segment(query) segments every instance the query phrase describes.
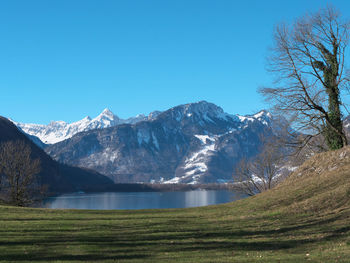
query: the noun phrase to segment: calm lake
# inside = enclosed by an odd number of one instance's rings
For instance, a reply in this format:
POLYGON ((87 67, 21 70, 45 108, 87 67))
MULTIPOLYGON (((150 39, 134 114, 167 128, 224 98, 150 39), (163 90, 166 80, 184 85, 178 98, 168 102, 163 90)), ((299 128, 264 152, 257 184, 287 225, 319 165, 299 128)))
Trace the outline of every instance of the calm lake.
POLYGON ((55 197, 51 197, 45 200, 43 206, 47 208, 60 209, 103 209, 107 210, 114 209, 147 209, 170 208, 176 208, 197 207, 230 202, 242 198, 233 192, 225 190, 195 190, 193 191, 159 192, 116 192, 94 193, 80 193, 66 194, 55 197))

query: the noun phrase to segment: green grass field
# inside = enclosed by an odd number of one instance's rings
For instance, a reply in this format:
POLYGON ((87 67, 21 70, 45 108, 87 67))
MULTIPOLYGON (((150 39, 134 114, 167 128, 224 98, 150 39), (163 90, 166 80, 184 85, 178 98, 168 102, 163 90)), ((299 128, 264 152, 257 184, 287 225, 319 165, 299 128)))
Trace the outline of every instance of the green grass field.
POLYGON ((199 208, 181 209, 117 211, 69 210, 57 210, 22 208, 0 206, 0 262, 24 262, 28 261, 45 262, 51 261, 58 262, 350 262, 350 161, 347 157, 335 167, 331 168, 339 151, 325 154, 309 161, 284 183, 271 191, 246 199, 227 204, 199 208))

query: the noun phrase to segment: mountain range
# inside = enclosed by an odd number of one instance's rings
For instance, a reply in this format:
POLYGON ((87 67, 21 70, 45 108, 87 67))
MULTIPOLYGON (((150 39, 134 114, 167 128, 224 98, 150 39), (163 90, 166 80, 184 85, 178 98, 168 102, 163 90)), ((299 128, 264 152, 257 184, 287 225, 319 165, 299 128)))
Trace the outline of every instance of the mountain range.
MULTIPOLYGON (((142 114, 126 119, 122 119, 115 115, 107 108, 95 118, 92 119, 91 117, 87 116, 81 120, 72 123, 68 123, 64 121, 53 121, 47 125, 39 124, 29 124, 16 122, 12 120, 13 123, 26 133, 32 136, 38 137, 42 143, 47 144, 53 144, 64 140, 70 138, 77 133, 94 129, 100 129, 114 126, 126 123, 127 124, 133 124, 142 121, 151 120, 155 118, 161 112, 155 111, 146 116, 142 114)), ((39 140, 34 142, 40 145, 39 140)), ((32 137, 34 140, 36 139, 32 137)))
POLYGON ((93 119, 87 117, 80 121, 70 124, 63 122, 53 122, 48 125, 27 124, 15 123, 37 143, 35 136, 50 144, 43 146, 48 154, 57 161, 70 165, 92 169, 107 176, 117 183, 186 183, 190 184, 226 182, 232 180, 232 174, 238 161, 244 157, 252 157, 258 153, 261 143, 261 137, 271 136, 278 127, 276 120, 270 113, 264 110, 252 115, 242 116, 225 113, 222 109, 214 104, 204 101, 177 106, 162 112, 154 112, 147 116, 140 115, 126 120, 121 120, 109 110, 105 110, 97 117, 93 119))
MULTIPOLYGON (((122 119, 107 109, 95 118, 86 117, 79 121, 72 123, 67 123, 63 121, 54 121, 47 125, 18 123, 13 121, 17 126, 30 140, 43 149, 55 160, 70 166, 76 166, 96 171, 107 176, 116 183, 185 183, 189 184, 206 183, 218 183, 231 181, 238 162, 243 158, 250 158, 258 154, 262 144, 261 140, 279 132, 281 125, 286 125, 282 117, 276 117, 264 110, 252 115, 234 115, 226 113, 219 107, 212 103, 202 101, 195 103, 191 103, 177 106, 162 112, 158 111, 152 112, 148 116, 140 115, 127 119, 122 119)), ((344 130, 350 135, 350 116, 344 119, 344 130)), ((286 165, 286 170, 296 165, 286 165)))

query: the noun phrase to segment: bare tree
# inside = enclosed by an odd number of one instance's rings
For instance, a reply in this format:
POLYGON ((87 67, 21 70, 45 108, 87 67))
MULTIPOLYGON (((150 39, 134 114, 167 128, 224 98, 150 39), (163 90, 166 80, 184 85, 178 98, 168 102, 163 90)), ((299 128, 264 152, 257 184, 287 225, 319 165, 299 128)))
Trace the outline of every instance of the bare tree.
POLYGON ((6 191, 6 196, 9 202, 14 205, 23 206, 30 204, 33 200, 34 196, 38 193, 39 188, 37 183, 36 176, 40 171, 40 160, 38 159, 33 160, 31 157, 31 149, 29 145, 22 141, 10 141, 3 143, 0 147, 0 172, 3 176, 2 188, 2 192, 6 191))
POLYGON ((349 22, 343 20, 338 11, 331 7, 327 7, 314 14, 306 15, 297 20, 292 26, 281 24, 275 28, 274 43, 271 55, 268 59, 269 71, 276 75, 275 88, 263 88, 259 90, 268 100, 274 104, 276 110, 293 119, 295 128, 309 135, 303 137, 303 143, 308 142, 313 136, 323 135, 329 149, 337 149, 347 145, 347 139, 343 130, 341 91, 348 87, 349 79, 345 75, 345 51, 348 43, 349 33, 349 22))
POLYGON ((233 186, 233 189, 244 193, 248 195, 254 195, 262 192, 272 188, 275 186, 284 178, 281 172, 281 165, 284 158, 281 148, 277 147, 273 143, 269 142, 264 144, 260 153, 255 157, 251 159, 244 158, 237 164, 234 176, 235 182, 233 186))

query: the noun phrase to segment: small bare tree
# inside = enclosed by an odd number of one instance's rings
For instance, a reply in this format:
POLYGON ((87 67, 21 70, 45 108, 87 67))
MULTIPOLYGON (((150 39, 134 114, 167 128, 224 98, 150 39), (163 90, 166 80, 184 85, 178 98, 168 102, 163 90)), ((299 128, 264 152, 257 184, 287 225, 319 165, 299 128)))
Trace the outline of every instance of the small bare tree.
POLYGON ((337 149, 347 145, 347 139, 343 130, 342 113, 341 107, 344 106, 341 97, 341 92, 344 88, 348 88, 349 78, 345 76, 345 52, 349 37, 349 22, 343 20, 338 11, 331 7, 327 7, 314 14, 303 16, 291 26, 283 24, 278 25, 275 30, 274 47, 268 61, 269 65, 268 70, 276 75, 275 88, 263 88, 259 90, 268 100, 274 104, 276 110, 290 116, 294 121, 294 128, 308 134, 303 142, 309 141, 311 137, 319 135, 323 136, 329 149, 337 149))
POLYGON ((36 194, 38 194, 40 188, 38 184, 36 176, 40 171, 40 160, 38 159, 33 160, 31 157, 31 149, 29 145, 22 141, 9 141, 0 145, 0 174, 2 174, 2 192, 5 192, 8 201, 12 204, 20 206, 24 206, 32 203, 36 194))
POLYGON ((284 156, 279 148, 272 144, 269 143, 264 145, 260 153, 255 157, 251 159, 244 158, 240 161, 236 167, 236 171, 234 175, 235 182, 233 186, 233 189, 244 193, 251 196, 262 192, 272 188, 278 184, 282 180, 282 176, 280 167, 284 156))

